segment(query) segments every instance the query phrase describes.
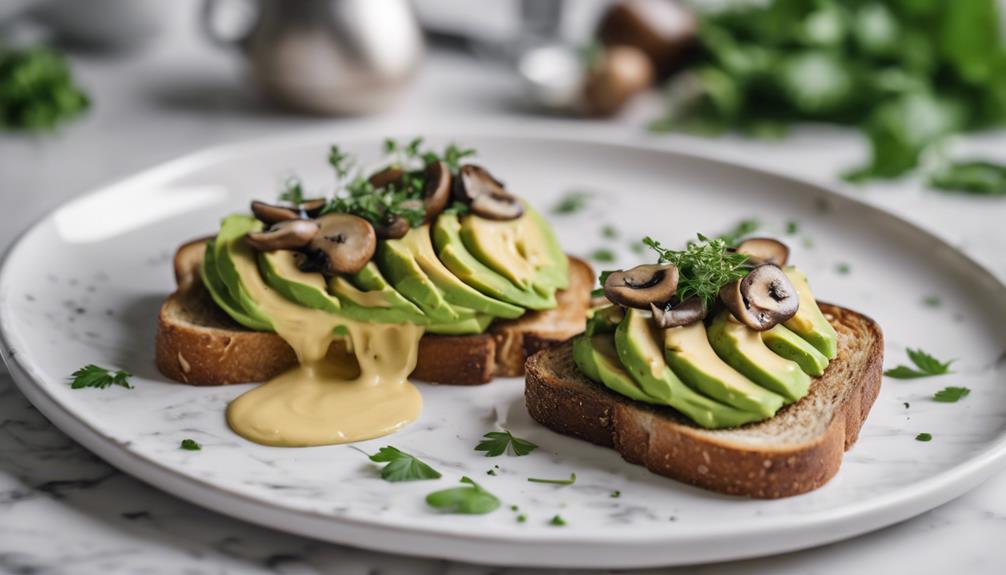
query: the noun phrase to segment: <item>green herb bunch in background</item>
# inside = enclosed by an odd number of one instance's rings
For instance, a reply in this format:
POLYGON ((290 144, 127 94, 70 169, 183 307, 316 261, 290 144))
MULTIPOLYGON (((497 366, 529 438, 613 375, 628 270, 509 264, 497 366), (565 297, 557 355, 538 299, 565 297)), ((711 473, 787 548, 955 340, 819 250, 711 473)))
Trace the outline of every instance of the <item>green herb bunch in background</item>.
POLYGON ((62 56, 49 48, 35 47, 23 50, 5 50, 0 47, 0 129, 33 131, 53 129, 57 124, 76 118, 89 108, 89 98, 75 83, 68 65, 62 56))
MULTIPOLYGON (((688 69, 671 79, 668 91, 668 114, 652 126, 655 130, 678 130, 708 134, 734 130, 759 136, 781 136, 793 122, 827 122, 861 127, 873 149, 869 163, 845 175, 852 181, 901 177, 919 165, 923 151, 953 134, 1006 124, 1006 55, 996 0, 770 0, 758 3, 731 4, 727 9, 700 17, 699 52, 688 69)), ((952 185, 943 175, 942 186, 952 185)))

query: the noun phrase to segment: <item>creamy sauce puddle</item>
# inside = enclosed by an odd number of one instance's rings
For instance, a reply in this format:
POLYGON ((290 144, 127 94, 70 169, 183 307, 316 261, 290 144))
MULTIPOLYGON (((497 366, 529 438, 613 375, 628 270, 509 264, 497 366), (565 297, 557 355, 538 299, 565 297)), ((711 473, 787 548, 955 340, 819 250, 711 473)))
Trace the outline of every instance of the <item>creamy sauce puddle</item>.
POLYGON ((255 254, 240 241, 235 247, 234 261, 248 294, 271 320, 277 333, 293 348, 300 363, 297 367, 242 395, 227 406, 228 425, 242 437, 258 443, 276 446, 312 446, 359 441, 389 434, 416 419, 423 408, 420 392, 406 379, 416 365, 419 341, 424 327, 411 324, 374 324, 350 320, 321 310, 310 309, 288 300, 267 286, 259 272, 255 254), (348 333, 352 353, 329 353, 329 347, 337 338, 336 328, 348 333))

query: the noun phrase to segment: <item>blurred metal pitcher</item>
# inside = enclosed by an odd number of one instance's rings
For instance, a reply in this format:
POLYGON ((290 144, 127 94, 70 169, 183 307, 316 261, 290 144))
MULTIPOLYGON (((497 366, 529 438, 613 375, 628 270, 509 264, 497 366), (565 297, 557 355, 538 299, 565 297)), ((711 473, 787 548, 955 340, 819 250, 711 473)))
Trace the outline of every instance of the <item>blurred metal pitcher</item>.
POLYGON ((328 114, 360 114, 378 111, 392 103, 415 72, 423 56, 423 37, 411 3, 405 0, 208 0, 204 6, 203 20, 206 31, 215 42, 239 48, 247 58, 251 76, 269 97, 285 105, 313 113, 328 114), (236 25, 234 20, 244 8, 245 26, 236 25))

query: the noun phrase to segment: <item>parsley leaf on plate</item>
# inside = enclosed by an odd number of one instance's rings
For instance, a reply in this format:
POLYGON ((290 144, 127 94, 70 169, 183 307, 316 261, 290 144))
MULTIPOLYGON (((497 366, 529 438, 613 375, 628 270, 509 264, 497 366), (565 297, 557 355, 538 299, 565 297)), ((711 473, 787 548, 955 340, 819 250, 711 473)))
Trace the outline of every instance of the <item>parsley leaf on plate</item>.
POLYGON ((929 433, 918 433, 915 438, 917 441, 924 442, 928 442, 932 440, 932 435, 929 433))
POLYGON ((920 349, 912 349, 910 348, 906 350, 909 358, 916 367, 914 368, 904 365, 900 365, 896 367, 885 371, 884 375, 897 379, 912 379, 946 374, 950 372, 949 367, 954 360, 942 362, 920 349))
POLYGON ((386 446, 379 449, 377 453, 368 456, 370 460, 376 463, 388 463, 381 470, 382 479, 392 482, 437 479, 441 477, 441 473, 437 471, 419 459, 392 446, 386 446))
POLYGON ((476 451, 484 451, 486 457, 495 457, 504 454, 509 448, 515 456, 520 456, 527 455, 539 446, 529 441, 515 437, 508 431, 503 432, 491 432, 484 434, 483 439, 475 448, 476 451))
POLYGON ((970 389, 965 387, 952 387, 947 387, 935 393, 933 399, 938 402, 949 403, 955 403, 970 393, 970 389))
POLYGON ((469 477, 465 476, 459 481, 467 486, 450 488, 433 492, 426 496, 427 504, 446 513, 471 514, 485 514, 496 510, 500 505, 500 500, 495 496, 484 489, 469 477))
POLYGON ((114 371, 91 364, 86 366, 77 370, 71 374, 71 389, 92 388, 104 389, 113 385, 120 386, 129 389, 133 389, 127 379, 132 375, 125 371, 120 370, 114 371))
POLYGON ((180 444, 180 448, 184 450, 193 451, 199 451, 202 449, 201 444, 192 439, 187 439, 182 440, 180 444))
POLYGON ((531 478, 526 479, 528 482, 559 485, 564 486, 573 485, 576 480, 576 474, 571 472, 569 479, 553 479, 531 478))
POLYGON ((990 196, 1006 196, 1006 165, 983 161, 961 161, 947 164, 930 174, 928 184, 933 188, 945 191, 990 196))

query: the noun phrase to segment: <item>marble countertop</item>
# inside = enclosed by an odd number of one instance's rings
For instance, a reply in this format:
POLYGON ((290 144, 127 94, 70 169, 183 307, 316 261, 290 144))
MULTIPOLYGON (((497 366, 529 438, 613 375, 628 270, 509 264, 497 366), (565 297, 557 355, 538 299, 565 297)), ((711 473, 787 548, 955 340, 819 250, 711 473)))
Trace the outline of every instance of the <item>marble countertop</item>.
MULTIPOLYGON (((535 120, 516 101, 515 89, 505 73, 457 55, 435 52, 396 110, 369 120, 322 120, 273 112, 248 94, 239 62, 192 38, 162 42, 135 56, 75 57, 76 70, 93 95, 96 106, 87 118, 53 136, 0 136, 0 210, 9 220, 0 229, 0 248, 5 249, 29 223, 73 195, 200 147, 316 126, 373 125, 374 132, 419 130, 428 125, 463 125, 473 120, 535 120)), ((375 553, 324 543, 255 526, 205 510, 161 492, 111 468, 47 422, 16 389, 0 367, 0 573, 438 573, 465 574, 541 572, 518 569, 497 569, 375 553)), ((851 572, 1000 573, 1006 553, 1001 544, 1006 534, 1006 473, 1002 473, 966 496, 907 522, 862 537, 816 549, 761 559, 680 569, 689 573, 846 573, 851 572)), ((844 189, 921 224, 964 249, 1006 280, 1005 201, 934 193, 909 180, 897 184, 844 189)), ((863 158, 862 141, 847 131, 808 127, 779 143, 749 142, 732 138, 686 141, 698 151, 833 184, 836 173, 863 158)), ((642 128, 659 104, 655 99, 642 101, 617 121, 590 126, 641 139, 655 138, 642 128)), ((959 146, 1002 156, 1006 137, 990 136, 964 142, 959 146)))

